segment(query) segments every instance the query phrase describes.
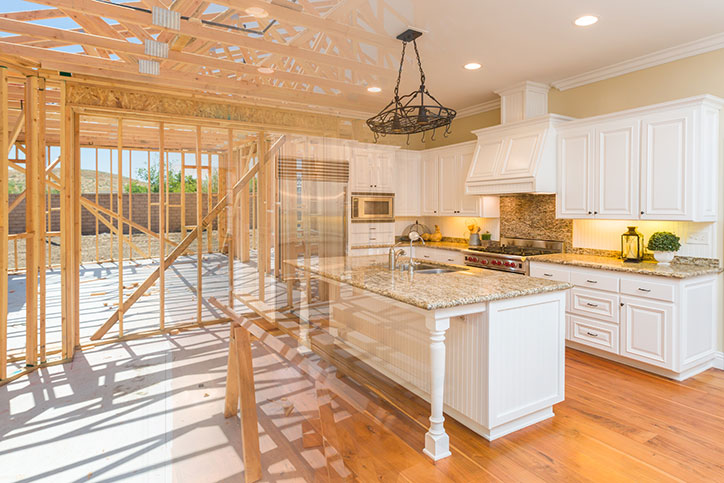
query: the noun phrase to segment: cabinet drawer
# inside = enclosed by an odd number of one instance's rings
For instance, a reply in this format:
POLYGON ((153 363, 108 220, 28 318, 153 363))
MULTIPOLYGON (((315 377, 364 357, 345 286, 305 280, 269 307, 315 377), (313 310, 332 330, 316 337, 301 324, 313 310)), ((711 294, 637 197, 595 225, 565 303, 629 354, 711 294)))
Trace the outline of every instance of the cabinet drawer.
POLYGON ((583 271, 572 271, 570 282, 577 286, 590 288, 598 290, 604 290, 612 292, 619 292, 619 277, 595 272, 583 271))
POLYGON ((567 270, 555 267, 551 267, 547 265, 531 264, 530 269, 530 276, 564 282, 570 282, 570 272, 567 270))
POLYGON ((571 291, 571 296, 570 311, 575 314, 590 317, 594 317, 610 323, 619 323, 619 296, 615 294, 590 290, 578 287, 574 287, 571 291))
POLYGON ((394 237, 392 233, 376 233, 354 233, 350 234, 350 243, 352 246, 359 245, 375 245, 388 244, 392 245, 394 241, 394 237))
POLYGON ((352 223, 350 229, 350 234, 369 233, 394 233, 395 223, 352 223))
POLYGON ((617 354, 619 353, 619 326, 581 317, 571 316, 570 323, 570 340, 589 346, 617 354))
POLYGON ((437 250, 439 253, 439 257, 441 257, 437 260, 443 263, 448 263, 458 265, 464 265, 464 254, 461 252, 450 250, 437 250))
POLYGON ((621 278, 621 292, 625 294, 633 295, 641 297, 655 299, 672 302, 674 301, 674 285, 662 283, 636 280, 633 279, 621 278))

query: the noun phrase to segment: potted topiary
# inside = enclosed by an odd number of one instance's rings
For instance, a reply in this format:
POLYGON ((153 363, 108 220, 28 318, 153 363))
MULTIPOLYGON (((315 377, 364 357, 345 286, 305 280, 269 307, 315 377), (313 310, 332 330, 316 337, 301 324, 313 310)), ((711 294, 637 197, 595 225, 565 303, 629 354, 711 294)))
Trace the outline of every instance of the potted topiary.
POLYGON ((680 238, 674 234, 669 232, 655 232, 649 239, 647 247, 650 251, 652 251, 657 262, 663 265, 668 265, 673 259, 676 252, 681 248, 680 238))

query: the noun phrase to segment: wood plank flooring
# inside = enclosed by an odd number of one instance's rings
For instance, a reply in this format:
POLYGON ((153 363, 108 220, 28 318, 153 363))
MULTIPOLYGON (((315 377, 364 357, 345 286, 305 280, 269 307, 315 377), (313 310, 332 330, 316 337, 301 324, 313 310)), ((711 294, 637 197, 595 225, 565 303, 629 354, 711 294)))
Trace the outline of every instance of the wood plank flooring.
MULTIPOLYGON (((421 454, 429 410, 427 403, 335 346, 313 343, 316 352, 336 366, 342 374, 338 376, 371 402, 366 412, 360 413, 334 396, 335 410, 346 416, 337 418, 333 446, 341 455, 342 471, 315 472, 313 479, 330 480, 337 478, 359 481, 622 481, 724 481, 724 371, 712 369, 684 383, 676 382, 570 349, 566 352, 566 401, 555 406, 555 417, 490 443, 450 418, 446 420, 453 456, 433 464, 421 454)), ((275 463, 262 460, 265 466, 275 463)))

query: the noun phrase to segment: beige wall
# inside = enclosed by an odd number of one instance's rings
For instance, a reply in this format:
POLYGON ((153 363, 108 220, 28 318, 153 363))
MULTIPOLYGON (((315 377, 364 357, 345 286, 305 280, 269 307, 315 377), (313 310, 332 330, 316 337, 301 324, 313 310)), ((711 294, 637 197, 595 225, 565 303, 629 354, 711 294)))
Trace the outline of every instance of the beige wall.
MULTIPOLYGON (((704 94, 711 94, 724 98, 724 49, 722 49, 649 68, 564 91, 553 89, 549 92, 549 112, 580 118, 587 117, 679 99, 704 94)), ((458 120, 458 132, 464 126, 467 131, 490 126, 490 119, 481 114, 458 120)), ((720 192, 720 219, 713 228, 716 233, 716 252, 720 258, 723 253, 721 229, 724 225, 724 203, 723 188, 720 192)), ((724 297, 720 289, 720 296, 717 301, 719 318, 718 350, 724 350, 724 297)), ((721 175, 720 186, 724 187, 724 169, 720 169, 721 175)), ((461 141, 470 139, 463 133, 457 133, 461 141)), ((720 138, 724 141, 724 119, 722 125, 720 138)), ((724 143, 720 142, 720 152, 724 155, 724 143)), ((724 287, 723 278, 720 275, 720 287, 724 287)), ((495 116, 499 116, 499 111, 493 111, 495 116)))

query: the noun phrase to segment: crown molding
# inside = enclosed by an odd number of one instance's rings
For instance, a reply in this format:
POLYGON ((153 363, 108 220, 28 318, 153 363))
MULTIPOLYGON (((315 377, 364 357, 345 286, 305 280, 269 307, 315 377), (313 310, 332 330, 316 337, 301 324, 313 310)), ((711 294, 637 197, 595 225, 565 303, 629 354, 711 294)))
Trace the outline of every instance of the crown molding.
POLYGON ((724 32, 655 52, 576 75, 553 82, 552 86, 561 91, 570 89, 655 66, 681 59, 724 48, 724 32))
POLYGON ((494 110, 499 109, 501 104, 500 97, 492 100, 488 101, 461 109, 457 111, 457 118, 465 117, 480 113, 494 110))

